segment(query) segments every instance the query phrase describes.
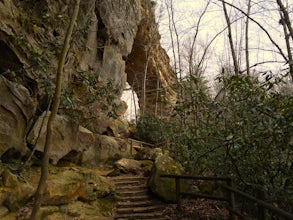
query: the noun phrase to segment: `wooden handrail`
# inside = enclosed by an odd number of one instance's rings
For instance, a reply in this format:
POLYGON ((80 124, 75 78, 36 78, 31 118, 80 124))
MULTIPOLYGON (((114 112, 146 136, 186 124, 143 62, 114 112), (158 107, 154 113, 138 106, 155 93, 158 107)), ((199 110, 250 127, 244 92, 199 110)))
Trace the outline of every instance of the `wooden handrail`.
POLYGON ((264 208, 271 211, 279 216, 289 220, 293 220, 293 214, 281 209, 277 208, 271 204, 264 201, 256 198, 252 196, 233 187, 232 183, 232 179, 229 177, 208 177, 202 176, 180 175, 167 174, 163 174, 159 177, 168 178, 174 178, 176 183, 176 193, 177 209, 181 210, 181 197, 184 196, 194 196, 194 197, 210 199, 222 201, 228 201, 230 206, 228 207, 230 214, 230 219, 235 219, 236 215, 240 217, 244 216, 235 209, 235 201, 234 194, 237 194, 241 196, 250 201, 257 203, 259 207, 259 213, 262 213, 258 217, 258 219, 263 220, 265 219, 263 209, 264 208), (228 198, 221 197, 204 194, 189 193, 185 192, 180 192, 181 186, 180 179, 188 179, 208 181, 222 181, 226 182, 226 185, 220 184, 220 188, 221 187, 229 192, 228 198))
POLYGON ((289 213, 284 210, 277 208, 271 204, 268 203, 262 200, 260 200, 250 195, 232 187, 222 185, 220 186, 239 195, 249 200, 254 202, 263 207, 277 214, 281 217, 288 219, 293 219, 293 214, 289 213))
POLYGON ((227 181, 232 179, 229 177, 220 177, 214 176, 216 177, 199 176, 183 175, 167 174, 162 174, 161 177, 172 178, 188 179, 199 180, 216 181, 227 181))
POLYGON ((129 141, 134 142, 140 143, 151 147, 155 147, 155 144, 153 144, 142 141, 130 138, 128 138, 129 141))

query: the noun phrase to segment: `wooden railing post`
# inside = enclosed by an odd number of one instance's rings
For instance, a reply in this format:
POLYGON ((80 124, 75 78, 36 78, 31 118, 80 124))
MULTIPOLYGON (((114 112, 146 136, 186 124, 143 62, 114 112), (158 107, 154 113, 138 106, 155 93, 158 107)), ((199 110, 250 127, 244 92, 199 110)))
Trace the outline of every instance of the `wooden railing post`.
MULTIPOLYGON (((229 190, 228 191, 228 200, 230 207, 231 210, 235 210, 235 199, 234 192, 233 192, 229 190)), ((228 187, 233 187, 233 184, 232 179, 228 178, 230 179, 227 179, 227 183, 228 187)), ((236 220, 236 216, 234 215, 233 211, 230 211, 230 220, 236 220)))
MULTIPOLYGON (((263 206, 259 204, 258 205, 258 220, 264 220, 266 219, 265 214, 265 210, 263 206)), ((265 198, 264 191, 260 189, 258 189, 257 194, 259 200, 263 200, 264 202, 265 198)))
POLYGON ((176 196, 177 210, 181 211, 182 209, 181 193, 180 191, 181 187, 181 184, 180 177, 176 177, 175 179, 176 191, 176 196))
POLYGON ((131 140, 130 139, 131 143, 130 151, 131 157, 133 154, 133 141, 131 140))

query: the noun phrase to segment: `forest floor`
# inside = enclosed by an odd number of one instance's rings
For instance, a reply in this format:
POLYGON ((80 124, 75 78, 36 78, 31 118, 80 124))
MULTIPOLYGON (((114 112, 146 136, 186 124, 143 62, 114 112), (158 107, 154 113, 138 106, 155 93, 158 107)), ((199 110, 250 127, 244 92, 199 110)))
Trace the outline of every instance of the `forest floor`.
POLYGON ((224 207, 223 208, 223 203, 218 202, 204 199, 187 199, 182 201, 182 209, 183 210, 179 211, 176 209, 177 205, 173 204, 167 205, 164 211, 166 219, 173 220, 196 220, 194 219, 201 220, 225 220, 229 218, 229 214, 228 210, 224 207))

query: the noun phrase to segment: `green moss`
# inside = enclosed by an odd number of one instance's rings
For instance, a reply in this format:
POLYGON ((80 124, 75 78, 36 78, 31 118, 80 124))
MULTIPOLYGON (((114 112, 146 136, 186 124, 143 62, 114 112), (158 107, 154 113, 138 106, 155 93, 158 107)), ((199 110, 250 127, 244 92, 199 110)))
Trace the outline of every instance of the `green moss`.
MULTIPOLYGON (((173 178, 164 178, 160 177, 160 175, 165 174, 182 174, 183 170, 182 166, 177 162, 172 159, 171 157, 164 155, 162 155, 157 158, 150 177, 148 185, 149 185, 152 191, 160 197, 167 202, 176 202, 176 188, 175 179, 173 178)), ((182 193, 185 189, 185 185, 183 180, 181 183, 180 191, 181 189, 182 193)))
POLYGON ((113 208, 115 203, 117 203, 118 200, 116 196, 114 195, 110 196, 104 198, 100 198, 99 201, 99 208, 102 213, 112 211, 113 208))

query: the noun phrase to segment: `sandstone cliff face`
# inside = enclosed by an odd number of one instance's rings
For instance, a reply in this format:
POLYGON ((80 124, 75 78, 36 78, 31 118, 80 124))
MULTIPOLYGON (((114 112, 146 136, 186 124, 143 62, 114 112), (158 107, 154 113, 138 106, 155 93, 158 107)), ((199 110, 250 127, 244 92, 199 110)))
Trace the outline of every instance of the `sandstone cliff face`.
MULTIPOLYGON (((168 57, 159 44, 159 35, 154 22, 154 16, 150 0, 90 0, 82 1, 79 15, 72 39, 64 70, 64 78, 62 98, 59 113, 70 116, 80 124, 95 133, 104 134, 110 128, 115 131, 115 119, 124 113, 118 110, 125 105, 120 99, 126 80, 132 85, 140 99, 142 96, 143 80, 146 69, 146 109, 155 112, 159 108, 156 104, 157 100, 163 100, 161 108, 165 114, 174 100, 175 94, 170 85, 175 82, 175 76, 170 67, 168 57), (160 93, 157 92, 157 84, 160 84, 160 93), (148 50, 148 56, 145 55, 148 50)), ((31 106, 17 105, 18 114, 11 114, 14 110, 7 112, 5 105, 10 96, 18 99, 11 90, 1 93, 0 100, 1 121, 5 119, 7 115, 17 123, 21 117, 22 122, 19 133, 20 139, 24 139, 32 125, 26 121, 34 122, 50 107, 58 61, 58 57, 62 47, 66 29, 73 7, 72 0, 50 0, 38 1, 26 0, 22 1, 14 0, 2 0, 0 4, 0 74, 5 85, 20 86, 24 88, 28 100, 21 100, 22 103, 27 103, 31 106), (29 114, 21 115, 29 109, 29 114)), ((1 143, 0 149, 4 146, 14 147, 14 143, 1 143)), ((0 132, 0 136, 7 135, 4 127, 0 132)), ((11 103, 19 103, 10 99, 11 103)), ((17 145, 21 145, 19 139, 17 145)), ((15 134, 11 133, 11 138, 15 134)))

